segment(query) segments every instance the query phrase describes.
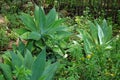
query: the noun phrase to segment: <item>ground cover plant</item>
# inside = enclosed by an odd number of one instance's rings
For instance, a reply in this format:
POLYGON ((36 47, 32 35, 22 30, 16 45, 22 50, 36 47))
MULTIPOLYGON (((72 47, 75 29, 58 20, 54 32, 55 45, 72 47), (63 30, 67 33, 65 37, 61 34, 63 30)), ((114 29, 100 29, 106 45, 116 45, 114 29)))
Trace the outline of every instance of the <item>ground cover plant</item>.
MULTIPOLYGON (((46 10, 45 5, 47 5, 43 0, 39 3, 43 5, 44 6, 40 6, 35 4, 28 3, 27 6, 33 7, 34 5, 34 9, 33 11, 30 7, 28 11, 21 12, 24 10, 20 10, 20 5, 17 6, 15 2, 15 7, 13 11, 11 7, 10 9, 11 12, 7 14, 3 11, 5 18, 7 24, 0 27, 0 46, 5 47, 10 44, 8 42, 12 42, 11 48, 10 49, 6 48, 3 52, 2 50, 3 48, 0 49, 2 53, 0 57, 0 80, 119 80, 120 78, 120 59, 119 61, 120 55, 120 40, 119 27, 118 29, 119 24, 114 24, 111 18, 106 18, 105 20, 104 16, 101 16, 97 18, 94 18, 95 14, 89 14, 89 9, 87 6, 86 10, 82 16, 78 16, 70 17, 61 16, 61 12, 57 12, 55 8, 57 6, 58 7, 57 1, 53 8, 46 10), (16 13, 15 12, 19 10, 21 11, 16 13), (16 14, 11 14, 11 13, 15 13, 16 14)), ((32 0, 32 3, 36 3, 37 1, 32 0)), ((12 6, 11 3, 7 6, 12 6)), ((50 3, 50 0, 47 1, 50 3)))

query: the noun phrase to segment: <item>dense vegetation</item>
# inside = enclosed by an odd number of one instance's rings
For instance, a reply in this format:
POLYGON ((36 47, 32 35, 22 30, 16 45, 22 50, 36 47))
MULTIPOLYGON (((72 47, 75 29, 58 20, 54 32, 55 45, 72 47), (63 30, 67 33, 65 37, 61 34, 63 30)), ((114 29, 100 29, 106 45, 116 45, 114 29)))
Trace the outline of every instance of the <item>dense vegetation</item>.
MULTIPOLYGON (((94 5, 94 9, 90 6, 83 8, 83 13, 80 15, 72 13, 76 10, 72 10, 76 6, 78 6, 77 2, 73 2, 76 0, 70 0, 70 4, 66 4, 68 1, 65 0, 60 2, 56 0, 28 0, 1 0, 0 3, 1 12, 0 17, 0 80, 119 80, 120 78, 120 21, 120 16, 119 9, 115 9, 118 11, 117 20, 114 20, 112 15, 108 16, 107 12, 101 9, 100 14, 96 16, 92 10, 97 10, 99 8, 94 5), (63 5, 67 5, 67 7, 59 10, 63 5), (52 4, 52 9, 51 7, 52 4), (72 12, 67 12, 70 11, 72 12)), ((117 0, 113 4, 119 7, 117 4, 117 0)), ((83 0, 83 2, 87 2, 91 0, 83 0)), ((93 2, 98 4, 98 1, 93 2)))

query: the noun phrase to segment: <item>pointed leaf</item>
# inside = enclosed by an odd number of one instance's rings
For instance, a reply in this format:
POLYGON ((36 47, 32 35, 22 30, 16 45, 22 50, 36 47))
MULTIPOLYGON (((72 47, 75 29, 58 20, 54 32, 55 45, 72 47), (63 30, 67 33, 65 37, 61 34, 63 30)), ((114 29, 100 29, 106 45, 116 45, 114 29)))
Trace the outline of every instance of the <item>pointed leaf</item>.
POLYGON ((43 7, 40 7, 39 11, 40 13, 40 22, 39 20, 40 23, 39 28, 41 29, 39 29, 41 33, 41 35, 44 31, 44 28, 46 25, 45 26, 46 22, 46 16, 44 12, 43 7))
POLYGON ((15 66, 21 66, 22 65, 22 61, 17 55, 16 53, 15 55, 15 53, 11 51, 11 55, 13 68, 15 68, 15 66))
POLYGON ((25 58, 24 62, 24 66, 29 69, 31 70, 32 65, 34 60, 31 53, 27 48, 26 50, 25 58))
POLYGON ((56 18, 57 14, 55 8, 52 8, 49 13, 48 13, 46 17, 47 22, 47 26, 48 25, 54 22, 56 18))
POLYGON ((59 19, 61 20, 54 21, 52 24, 48 25, 48 27, 46 31, 47 33, 51 33, 52 31, 52 33, 56 31, 56 29, 59 30, 56 28, 60 27, 60 25, 66 20, 64 19, 59 19))
POLYGON ((26 32, 29 31, 23 28, 18 28, 20 29, 14 29, 14 30, 17 34, 21 35, 26 32))
POLYGON ((37 58, 34 62, 32 66, 32 73, 31 80, 38 80, 41 76, 42 75, 45 68, 46 56, 46 52, 44 48, 41 53, 37 56, 37 58))
POLYGON ((98 36, 100 45, 104 43, 104 37, 105 37, 102 29, 98 23, 96 21, 96 23, 98 30, 98 36))
POLYGON ((0 63, 0 68, 2 71, 4 75, 7 80, 14 80, 12 78, 12 74, 10 66, 6 64, 0 63))
POLYGON ((28 37, 28 39, 39 40, 41 37, 41 35, 37 32, 31 32, 28 37))
POLYGON ((41 36, 38 32, 31 31, 33 32, 27 32, 21 35, 20 37, 23 39, 29 39, 38 40, 42 37, 41 36))
POLYGON ((98 33, 97 35, 98 31, 97 28, 93 23, 89 21, 90 27, 90 31, 91 35, 94 40, 95 43, 98 44, 98 33))
POLYGON ((112 36, 112 27, 110 26, 108 26, 107 22, 104 18, 102 25, 102 27, 101 27, 105 36, 105 41, 111 40, 110 39, 112 36))
POLYGON ((30 15, 23 13, 22 14, 20 17, 20 18, 24 24, 27 29, 31 31, 36 31, 36 29, 37 31, 36 26, 33 19, 30 15))
POLYGON ((26 32, 20 36, 20 38, 25 39, 29 39, 30 32, 26 32))
POLYGON ((54 80, 52 79, 54 75, 54 74, 57 69, 57 68, 59 65, 59 63, 57 61, 56 63, 50 64, 46 67, 44 72, 42 76, 45 76, 46 79, 44 80, 54 80))

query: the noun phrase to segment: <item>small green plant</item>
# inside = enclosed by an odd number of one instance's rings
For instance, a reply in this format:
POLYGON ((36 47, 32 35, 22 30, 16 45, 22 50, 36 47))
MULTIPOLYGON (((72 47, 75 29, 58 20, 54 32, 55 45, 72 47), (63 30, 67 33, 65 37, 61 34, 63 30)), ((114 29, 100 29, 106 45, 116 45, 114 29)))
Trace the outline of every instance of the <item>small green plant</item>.
MULTIPOLYGON (((81 72, 79 75, 81 75, 80 77, 84 79, 110 79, 110 78, 114 79, 118 79, 118 74, 115 74, 119 72, 118 68, 119 67, 115 65, 119 63, 119 61, 117 61, 114 65, 113 63, 114 59, 112 57, 112 52, 109 52, 113 50, 114 46, 112 44, 116 38, 112 38, 112 27, 107 24, 106 20, 103 20, 103 22, 100 26, 95 20, 95 24, 91 22, 89 22, 90 28, 90 30, 89 31, 83 30, 80 31, 81 35, 82 33, 82 37, 84 44, 84 51, 86 51, 82 53, 84 53, 82 57, 81 55, 80 62, 80 64, 83 66, 79 68, 81 71, 81 68, 83 72, 88 72, 82 75, 81 72), (111 66, 111 70, 110 68, 111 66), (116 71, 113 71, 114 70, 116 71)), ((115 57, 113 57, 117 59, 119 58, 115 57)), ((117 55, 119 54, 114 54, 117 55)))
POLYGON ((56 71, 58 64, 57 62, 55 63, 46 62, 46 52, 44 48, 41 53, 39 53, 37 57, 33 56, 32 55, 30 51, 26 49, 24 56, 20 53, 18 52, 20 51, 16 51, 16 53, 13 51, 9 51, 5 53, 7 54, 3 55, 4 61, 4 63, 0 63, 0 67, 1 71, 4 76, 4 79, 11 80, 51 80, 53 76, 55 71, 56 71))
POLYGON ((112 27, 107 25, 106 20, 103 20, 103 21, 102 25, 99 25, 95 20, 95 24, 94 25, 91 21, 90 24, 90 31, 89 32, 82 30, 81 29, 82 36, 84 43, 84 49, 87 54, 92 53, 104 53, 105 50, 108 50, 112 48, 112 46, 110 46, 110 42, 111 43, 113 39, 111 39, 112 35, 112 27))

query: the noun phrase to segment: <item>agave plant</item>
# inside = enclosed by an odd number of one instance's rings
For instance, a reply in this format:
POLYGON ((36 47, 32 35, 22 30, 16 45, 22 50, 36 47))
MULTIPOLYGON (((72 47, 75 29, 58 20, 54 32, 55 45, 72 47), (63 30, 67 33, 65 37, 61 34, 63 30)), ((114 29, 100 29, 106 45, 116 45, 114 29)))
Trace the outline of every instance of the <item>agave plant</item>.
POLYGON ((89 22, 90 27, 90 31, 88 32, 84 30, 81 30, 80 33, 82 33, 82 37, 84 42, 84 49, 87 54, 97 52, 95 51, 102 53, 100 52, 104 53, 103 52, 112 48, 110 45, 111 41, 113 40, 112 37, 112 27, 107 24, 106 20, 103 20, 103 21, 102 25, 99 25, 95 20, 95 24, 91 22, 89 22))
POLYGON ((66 19, 62 19, 58 18, 58 15, 55 9, 56 8, 52 8, 48 14, 45 14, 43 7, 38 7, 36 4, 35 7, 34 16, 30 16, 29 14, 23 13, 21 14, 20 18, 24 24, 25 26, 25 28, 18 29, 16 32, 18 32, 20 34, 20 38, 25 39, 29 40, 28 41, 28 43, 32 40, 35 46, 39 47, 40 48, 44 48, 42 47, 47 46, 49 45, 45 42, 49 41, 47 40, 52 41, 52 43, 56 45, 56 42, 58 42, 57 40, 59 39, 59 41, 62 39, 64 39, 66 36, 66 34, 69 34, 66 27, 62 24, 65 20, 66 19))
POLYGON ((36 57, 33 57, 30 51, 26 49, 26 53, 25 56, 22 56, 21 53, 20 54, 18 50, 16 55, 16 53, 12 51, 10 52, 6 52, 6 55, 3 56, 4 60, 4 63, 0 63, 0 68, 2 72, 2 73, 4 76, 2 80, 6 79, 7 80, 51 80, 53 76, 55 71, 56 71, 58 64, 57 62, 52 64, 47 62, 46 61, 46 52, 44 48, 41 53, 38 53, 40 54, 36 57))

